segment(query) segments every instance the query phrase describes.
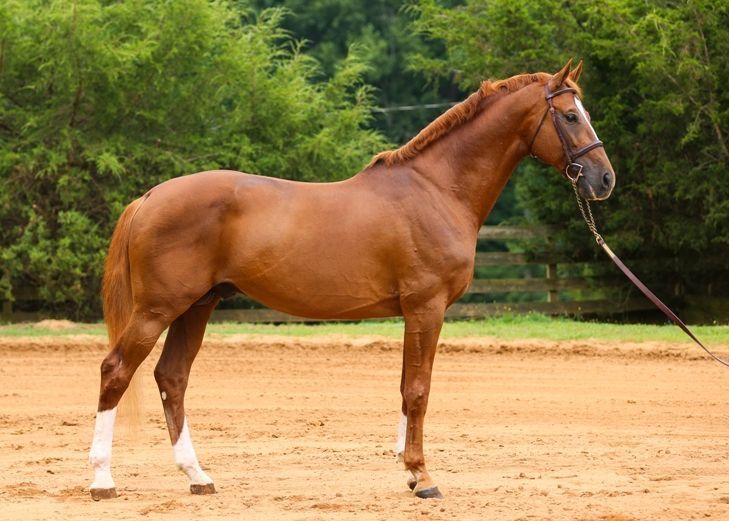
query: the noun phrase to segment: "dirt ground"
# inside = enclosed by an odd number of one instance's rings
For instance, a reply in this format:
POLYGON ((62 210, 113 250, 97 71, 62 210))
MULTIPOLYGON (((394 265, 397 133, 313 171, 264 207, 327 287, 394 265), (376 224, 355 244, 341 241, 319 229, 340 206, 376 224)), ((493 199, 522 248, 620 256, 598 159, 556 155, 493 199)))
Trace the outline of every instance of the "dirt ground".
POLYGON ((100 337, 0 338, 0 519, 208 519, 327 520, 371 519, 606 520, 729 519, 729 372, 688 345, 521 342, 503 342, 490 338, 445 341, 438 351, 426 428, 426 460, 446 499, 423 501, 413 497, 406 486, 406 473, 397 465, 393 451, 398 420, 401 349, 397 341, 379 338, 339 338, 209 337, 193 369, 187 403, 188 418, 202 467, 214 478, 218 493, 213 496, 190 496, 185 476, 175 468, 159 401, 151 373, 159 348, 143 366, 145 411, 137 439, 117 429, 112 466, 120 498, 94 503, 86 491, 93 475, 86 459, 94 424, 99 364, 107 349, 100 337))

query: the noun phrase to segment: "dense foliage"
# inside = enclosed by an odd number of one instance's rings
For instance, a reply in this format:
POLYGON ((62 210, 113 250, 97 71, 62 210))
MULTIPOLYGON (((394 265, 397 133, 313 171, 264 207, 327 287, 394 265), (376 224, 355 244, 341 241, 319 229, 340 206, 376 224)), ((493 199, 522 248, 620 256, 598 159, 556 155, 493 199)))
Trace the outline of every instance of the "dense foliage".
POLYGON ((21 288, 34 288, 45 305, 82 317, 98 312, 98 294, 101 266, 113 224, 126 203, 164 179, 206 169, 227 168, 302 180, 331 180, 350 176, 386 145, 380 134, 366 128, 371 116, 371 90, 360 81, 367 68, 361 58, 352 54, 339 61, 324 81, 316 60, 302 53, 280 27, 282 12, 268 9, 250 21, 233 5, 203 0, 101 2, 97 0, 52 2, 19 0, 0 3, 0 276, 0 297, 10 297, 21 288))
MULTIPOLYGON (((729 4, 721 0, 692 0, 678 2, 632 0, 578 1, 567 4, 557 0, 469 0, 457 8, 445 8, 431 0, 422 0, 417 7, 419 30, 444 42, 448 54, 441 58, 424 55, 417 58, 417 66, 433 75, 455 76, 464 88, 474 88, 485 77, 499 78, 526 71, 559 69, 570 56, 585 59, 585 72, 581 81, 593 121, 618 174, 616 191, 609 201, 595 205, 607 240, 627 256, 678 258, 675 264, 658 263, 643 272, 676 291, 727 292, 729 245, 729 153, 726 148, 729 124, 729 4)), ((517 178, 517 194, 529 220, 566 226, 561 238, 562 247, 577 257, 597 251, 577 214, 570 188, 555 172, 534 163, 525 163, 517 178)))

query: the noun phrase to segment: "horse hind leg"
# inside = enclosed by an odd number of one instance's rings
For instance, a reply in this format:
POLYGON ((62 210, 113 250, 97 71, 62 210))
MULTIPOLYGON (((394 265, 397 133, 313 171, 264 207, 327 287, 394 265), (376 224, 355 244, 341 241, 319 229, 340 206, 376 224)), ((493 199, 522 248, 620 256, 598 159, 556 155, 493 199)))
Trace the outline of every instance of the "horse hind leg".
POLYGON ((117 494, 110 467, 113 435, 118 403, 126 390, 136 369, 150 353, 161 333, 169 324, 158 315, 150 316, 140 313, 133 313, 125 329, 116 344, 102 362, 100 392, 93 440, 89 455, 89 459, 95 471, 95 477, 90 487, 91 496, 95 500, 114 498, 117 494))
POLYGON ((192 364, 199 350, 208 320, 212 311, 219 301, 219 296, 191 307, 173 322, 168 333, 162 353, 154 372, 161 398, 173 450, 176 466, 186 474, 190 482, 190 491, 194 494, 215 494, 215 488, 212 480, 201 468, 193 447, 184 408, 184 399, 192 364))

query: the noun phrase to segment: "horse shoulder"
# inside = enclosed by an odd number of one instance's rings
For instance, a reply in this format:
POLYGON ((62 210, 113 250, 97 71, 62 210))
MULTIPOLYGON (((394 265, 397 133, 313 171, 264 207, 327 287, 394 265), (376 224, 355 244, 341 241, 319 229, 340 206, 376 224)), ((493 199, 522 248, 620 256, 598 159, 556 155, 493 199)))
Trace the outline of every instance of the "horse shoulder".
POLYGON ((417 177, 417 170, 396 172, 399 177, 396 190, 390 193, 395 221, 391 226, 392 233, 397 235, 396 245, 400 277, 400 289, 403 299, 416 301, 427 300, 433 291, 444 295, 450 303, 463 294, 472 280, 474 264, 477 231, 450 196, 417 177))

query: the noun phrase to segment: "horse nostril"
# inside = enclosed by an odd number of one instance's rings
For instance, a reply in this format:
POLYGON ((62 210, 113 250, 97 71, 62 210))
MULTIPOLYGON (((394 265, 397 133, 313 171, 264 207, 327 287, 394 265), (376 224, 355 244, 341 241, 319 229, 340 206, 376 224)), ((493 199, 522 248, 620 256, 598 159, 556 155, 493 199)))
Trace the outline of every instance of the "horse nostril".
POLYGON ((602 177, 602 183, 605 188, 609 187, 611 183, 611 175, 609 172, 605 172, 602 177))

